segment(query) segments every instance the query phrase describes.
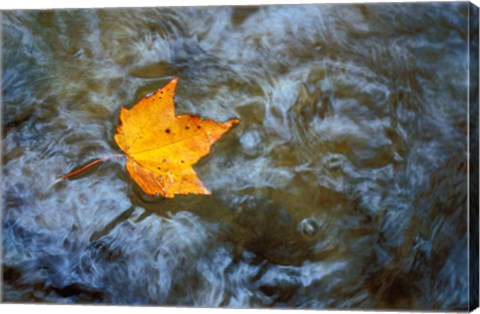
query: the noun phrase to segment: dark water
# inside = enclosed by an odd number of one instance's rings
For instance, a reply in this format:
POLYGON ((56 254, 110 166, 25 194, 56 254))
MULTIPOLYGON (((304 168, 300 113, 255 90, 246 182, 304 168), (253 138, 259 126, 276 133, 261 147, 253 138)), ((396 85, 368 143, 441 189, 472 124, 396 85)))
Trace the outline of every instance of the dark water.
POLYGON ((10 302, 133 304, 247 307, 446 309, 466 309, 468 301, 467 256, 467 67, 468 7, 467 3, 417 4, 272 6, 268 7, 157 8, 110 10, 15 11, 2 13, 3 165, 3 301, 10 302), (172 200, 145 196, 129 177, 120 159, 107 162, 77 179, 53 184, 56 178, 93 159, 120 151, 113 140, 121 105, 130 107, 140 98, 167 83, 174 76, 179 76, 176 113, 190 113, 221 121, 236 117, 242 122, 215 144, 213 152, 194 167, 213 196, 179 196, 172 200))

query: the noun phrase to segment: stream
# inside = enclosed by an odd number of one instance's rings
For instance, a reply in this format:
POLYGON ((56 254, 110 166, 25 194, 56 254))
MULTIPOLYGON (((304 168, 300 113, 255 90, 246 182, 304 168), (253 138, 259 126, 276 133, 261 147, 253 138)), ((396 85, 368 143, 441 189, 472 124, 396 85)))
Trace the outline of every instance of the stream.
POLYGON ((468 91, 468 2, 446 3, 333 4, 226 7, 176 7, 162 8, 5 11, 1 13, 3 118, 2 153, 3 196, 2 227, 3 303, 26 303, 146 305, 213 307, 261 307, 333 309, 416 309, 465 310, 468 305, 467 161, 468 91), (241 122, 222 137, 193 168, 212 195, 180 195, 172 199, 146 195, 128 175, 123 158, 108 160, 72 180, 54 181, 74 169, 100 157, 122 152, 113 139, 121 106, 131 108, 138 100, 168 83, 176 75, 180 78, 175 99, 177 114, 193 114, 220 122, 239 117, 241 122))

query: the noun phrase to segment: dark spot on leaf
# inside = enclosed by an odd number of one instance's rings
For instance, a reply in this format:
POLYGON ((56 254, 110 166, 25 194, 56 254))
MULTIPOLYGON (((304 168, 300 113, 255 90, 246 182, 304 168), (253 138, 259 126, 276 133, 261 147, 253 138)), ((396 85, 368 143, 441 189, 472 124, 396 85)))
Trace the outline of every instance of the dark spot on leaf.
POLYGON ((184 160, 181 160, 181 163, 184 163, 184 160))
POLYGON ((185 127, 186 131, 187 130, 191 128, 188 126, 185 127))
POLYGON ((201 126, 199 125, 197 125, 197 129, 201 129, 201 126))
POLYGON ((164 131, 168 134, 170 133, 170 129, 168 128, 164 131))
POLYGON ((163 162, 166 162, 166 159, 164 157, 163 162))
POLYGON ((161 170, 161 167, 157 167, 158 170, 161 170))

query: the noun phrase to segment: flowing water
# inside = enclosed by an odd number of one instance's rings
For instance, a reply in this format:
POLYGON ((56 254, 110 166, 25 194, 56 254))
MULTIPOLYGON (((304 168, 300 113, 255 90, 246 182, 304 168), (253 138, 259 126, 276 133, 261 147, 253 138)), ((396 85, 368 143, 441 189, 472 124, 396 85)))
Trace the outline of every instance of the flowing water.
POLYGON ((448 309, 466 309, 468 301, 467 198, 468 3, 431 3, 427 4, 313 5, 248 7, 202 7, 2 12, 3 176, 2 244, 3 248, 3 301, 10 302, 129 304, 246 307, 448 309), (211 196, 185 195, 170 199, 146 196, 127 174, 122 159, 110 160, 72 180, 54 183, 57 178, 94 159, 121 151, 113 140, 121 106, 130 107, 142 97, 165 85, 175 75, 180 77, 176 98, 177 113, 197 114, 220 122, 237 117, 242 121, 213 146, 212 153, 194 165, 199 177, 212 192, 211 196))

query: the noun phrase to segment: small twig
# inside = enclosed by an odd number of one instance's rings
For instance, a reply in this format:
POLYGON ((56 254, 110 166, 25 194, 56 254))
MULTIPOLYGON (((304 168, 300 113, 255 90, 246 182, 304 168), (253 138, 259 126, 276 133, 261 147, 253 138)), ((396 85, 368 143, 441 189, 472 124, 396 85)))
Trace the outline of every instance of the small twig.
POLYGON ((55 180, 54 184, 55 184, 63 180, 68 179, 82 172, 95 165, 107 160, 114 158, 124 157, 124 155, 120 154, 112 154, 107 156, 106 156, 95 160, 78 169, 71 172, 55 180))

